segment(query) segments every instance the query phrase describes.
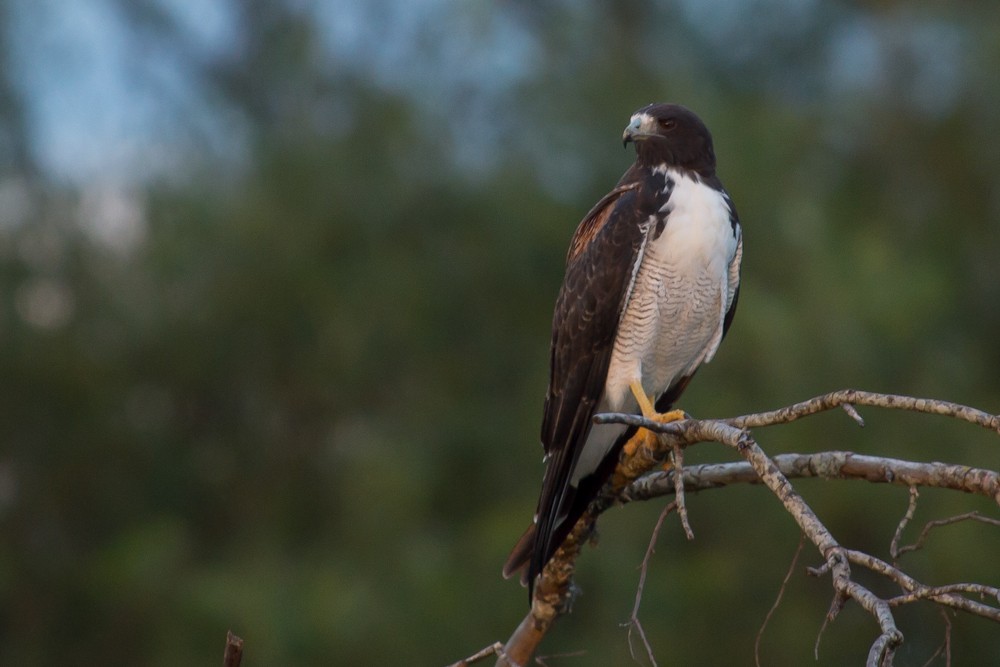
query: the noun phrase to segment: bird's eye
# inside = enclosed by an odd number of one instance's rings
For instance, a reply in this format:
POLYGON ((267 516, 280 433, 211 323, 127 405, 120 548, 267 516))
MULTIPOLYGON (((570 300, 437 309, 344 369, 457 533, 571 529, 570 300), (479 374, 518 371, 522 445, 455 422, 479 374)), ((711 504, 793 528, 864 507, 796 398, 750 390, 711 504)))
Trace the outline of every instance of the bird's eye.
POLYGON ((664 130, 670 130, 674 128, 677 122, 673 119, 667 118, 662 118, 658 120, 659 127, 664 130))

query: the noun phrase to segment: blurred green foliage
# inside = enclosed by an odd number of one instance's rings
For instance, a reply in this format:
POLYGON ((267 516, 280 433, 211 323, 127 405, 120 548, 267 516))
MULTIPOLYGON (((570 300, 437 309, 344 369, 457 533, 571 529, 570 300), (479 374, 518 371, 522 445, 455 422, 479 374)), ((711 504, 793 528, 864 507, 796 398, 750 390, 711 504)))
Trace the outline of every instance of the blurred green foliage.
MULTIPOLYGON (((682 406, 698 416, 725 416, 771 408, 845 386, 958 400, 996 412, 1000 403, 1000 189, 1000 87, 996 3, 935 4, 703 3, 530 4, 352 3, 325 12, 305 2, 255 2, 232 7, 232 48, 194 50, 166 2, 109 3, 134 38, 183 62, 188 87, 231 134, 235 152, 216 152, 194 123, 179 122, 176 165, 134 182, 110 185, 98 172, 73 183, 48 175, 36 160, 23 64, 3 51, 0 193, 0 664, 213 664, 230 628, 246 639, 246 664, 446 664, 508 635, 525 611, 524 590, 498 577, 503 558, 532 515, 542 471, 537 433, 547 373, 549 320, 569 236, 581 217, 631 162, 616 140, 631 111, 649 101, 672 100, 695 108, 714 130, 722 176, 739 207, 746 235, 743 292, 734 328, 716 361, 699 373, 682 406)), ((640 616, 662 664, 744 664, 795 549, 798 531, 765 490, 747 486, 690 497, 694 543, 668 523, 652 565, 640 616)), ((577 581, 585 593, 543 646, 546 653, 587 652, 549 664, 631 664, 625 629, 644 549, 660 507, 653 503, 609 512, 601 522, 601 548, 584 553, 577 581)), ((769 452, 849 449, 909 459, 1000 466, 996 437, 947 420, 870 411, 865 431, 835 413, 757 434, 769 452)), ((883 555, 908 498, 900 489, 803 481, 798 487, 843 543, 883 555)), ((1000 536, 980 526, 947 527, 905 563, 927 583, 975 579, 995 585, 1000 536)), ((806 664, 829 601, 829 583, 799 572, 762 640, 765 664, 806 664)), ((869 617, 850 607, 823 635, 818 665, 859 664, 876 629, 869 617)), ((993 664, 1000 649, 995 625, 958 615, 951 620, 955 664, 993 664)), ((940 614, 924 607, 899 614, 906 639, 898 664, 923 664, 945 637, 940 614)), ((917 522, 973 509, 997 514, 986 501, 927 491, 922 496, 917 522)), ((733 459, 721 446, 692 449, 688 462, 733 459)), ((10 0, 0 4, 8 17, 31 9, 10 0)))

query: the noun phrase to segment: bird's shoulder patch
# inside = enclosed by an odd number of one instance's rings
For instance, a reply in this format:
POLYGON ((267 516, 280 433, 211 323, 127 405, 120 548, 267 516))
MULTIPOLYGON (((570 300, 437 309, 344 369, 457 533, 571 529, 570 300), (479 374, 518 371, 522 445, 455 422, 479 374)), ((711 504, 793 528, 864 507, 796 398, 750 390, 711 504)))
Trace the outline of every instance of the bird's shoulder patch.
POLYGON ((640 187, 641 183, 637 182, 629 182, 615 188, 595 204, 578 226, 572 238, 566 260, 568 264, 578 257, 589 245, 609 221, 615 204, 621 196, 640 187))

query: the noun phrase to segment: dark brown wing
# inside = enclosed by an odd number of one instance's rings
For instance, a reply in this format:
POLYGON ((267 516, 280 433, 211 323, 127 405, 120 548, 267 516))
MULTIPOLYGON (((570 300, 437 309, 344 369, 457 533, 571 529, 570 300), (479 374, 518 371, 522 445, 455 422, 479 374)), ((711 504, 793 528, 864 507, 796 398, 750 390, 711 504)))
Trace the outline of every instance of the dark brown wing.
POLYGON ((622 300, 630 278, 640 243, 639 220, 634 220, 636 196, 635 191, 641 183, 635 182, 617 187, 594 206, 577 228, 571 241, 564 280, 554 308, 550 356, 550 381, 545 403, 541 432, 541 440, 551 468, 551 458, 567 441, 568 436, 581 426, 589 430, 590 419, 581 420, 581 410, 592 413, 583 404, 589 401, 596 405, 603 390, 615 337, 623 306, 622 300))
MULTIPOLYGON (((534 538, 526 537, 531 543, 531 555, 527 579, 530 584, 557 548, 564 534, 575 494, 569 483, 578 458, 591 428, 592 418, 603 392, 626 292, 630 284, 643 236, 641 225, 655 209, 640 178, 629 182, 627 173, 621 185, 599 201, 578 227, 571 243, 564 282, 557 299, 553 320, 550 382, 545 404, 541 435, 547 463, 537 513, 534 538)), ((520 544, 522 557, 527 555, 527 544, 520 544)))

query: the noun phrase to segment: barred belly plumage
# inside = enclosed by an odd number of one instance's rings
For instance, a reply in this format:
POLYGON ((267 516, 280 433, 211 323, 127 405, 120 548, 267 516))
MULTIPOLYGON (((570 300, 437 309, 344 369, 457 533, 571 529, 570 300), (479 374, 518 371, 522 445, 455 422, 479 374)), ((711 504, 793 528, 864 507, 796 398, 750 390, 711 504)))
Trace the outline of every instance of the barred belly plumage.
POLYGON ((632 410, 636 404, 627 386, 634 379, 640 380, 647 394, 655 396, 711 358, 721 339, 724 316, 731 301, 730 266, 736 252, 737 244, 724 195, 682 175, 670 174, 671 196, 664 212, 665 224, 657 237, 655 225, 650 224, 641 259, 620 324, 609 370, 604 398, 611 410, 632 410))
POLYGON ((608 378, 609 404, 623 406, 622 399, 632 399, 627 383, 638 378, 647 394, 660 394, 675 381, 692 371, 703 359, 710 343, 722 323, 720 318, 725 274, 711 276, 704 270, 693 273, 684 268, 669 264, 665 257, 648 256, 636 280, 633 296, 625 313, 620 330, 627 333, 617 338, 608 378))

